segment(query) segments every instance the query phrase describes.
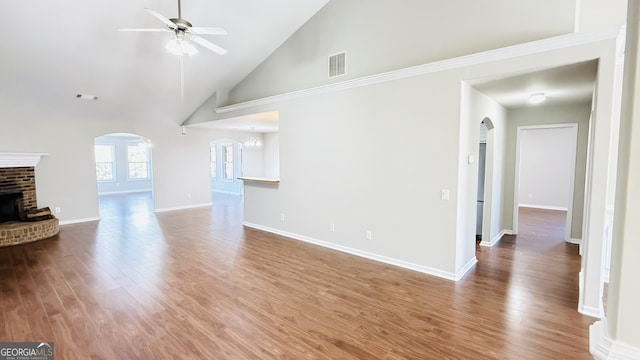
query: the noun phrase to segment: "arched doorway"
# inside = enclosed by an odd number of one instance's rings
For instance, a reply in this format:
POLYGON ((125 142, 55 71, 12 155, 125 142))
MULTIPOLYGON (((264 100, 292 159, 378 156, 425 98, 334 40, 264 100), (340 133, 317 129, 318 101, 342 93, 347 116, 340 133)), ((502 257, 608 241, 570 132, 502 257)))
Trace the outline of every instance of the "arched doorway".
POLYGON ((149 139, 136 134, 126 133, 112 133, 94 138, 94 152, 96 168, 96 176, 100 213, 101 219, 143 214, 150 216, 153 212, 152 145, 149 139))

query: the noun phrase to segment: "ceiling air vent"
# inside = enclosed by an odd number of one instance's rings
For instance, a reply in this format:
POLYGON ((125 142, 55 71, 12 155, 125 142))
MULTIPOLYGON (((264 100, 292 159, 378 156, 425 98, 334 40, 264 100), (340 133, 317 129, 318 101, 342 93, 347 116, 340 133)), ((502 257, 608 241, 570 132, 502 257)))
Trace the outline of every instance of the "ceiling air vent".
POLYGON ((346 74, 346 54, 347 53, 343 52, 338 54, 332 55, 329 58, 329 78, 340 76, 346 74))

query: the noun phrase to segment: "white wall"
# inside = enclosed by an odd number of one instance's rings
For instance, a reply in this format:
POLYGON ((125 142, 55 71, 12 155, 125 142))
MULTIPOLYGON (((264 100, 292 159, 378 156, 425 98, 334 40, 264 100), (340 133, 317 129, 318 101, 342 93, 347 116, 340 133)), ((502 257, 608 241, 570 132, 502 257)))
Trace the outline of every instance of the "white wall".
MULTIPOLYGON (((257 107, 251 111, 267 111, 276 108, 280 111, 280 148, 281 182, 278 188, 245 185, 245 220, 262 228, 365 254, 371 254, 419 270, 451 278, 456 278, 473 251, 460 245, 470 246, 466 239, 474 239, 476 174, 468 170, 467 155, 477 153, 478 127, 483 115, 463 116, 461 82, 467 77, 493 76, 505 72, 518 72, 532 67, 557 65, 597 58, 601 51, 610 51, 616 41, 610 40, 605 42, 491 62, 322 94, 294 99, 257 107), (450 189, 450 201, 443 201, 440 197, 442 189, 450 189), (389 176, 396 177, 403 186, 389 186, 389 176), (365 240, 365 230, 373 231, 373 240, 365 240), (336 232, 329 232, 329 223, 335 223, 336 232), (280 221, 280 214, 285 214, 286 221, 280 221), (471 203, 470 209, 463 205, 471 203)), ((494 205, 500 212, 501 162, 498 154, 494 173, 496 193, 494 205)), ((491 233, 500 233, 500 217, 492 220, 491 233)), ((495 152, 500 154, 505 136, 498 133, 495 152)), ((496 114, 500 109, 485 98, 484 104, 496 114)))
POLYGON ((520 140, 519 186, 518 193, 518 206, 543 208, 561 210, 568 210, 573 190, 571 184, 575 161, 576 129, 568 127, 560 128, 543 128, 522 130, 520 140))
POLYGON ((627 0, 609 0, 605 1, 597 0, 576 0, 577 7, 576 22, 576 31, 585 32, 594 32, 618 28, 626 22, 626 14, 627 0))
MULTIPOLYGON (((242 172, 243 176, 252 177, 264 177, 265 171, 265 160, 264 162, 266 144, 264 144, 264 137, 261 133, 260 136, 263 140, 263 147, 252 147, 242 146, 242 172)), ((257 134, 253 134, 254 137, 257 134)))
POLYGON ((279 134, 276 132, 272 133, 266 133, 263 138, 264 142, 263 158, 264 164, 264 177, 270 179, 278 179, 280 176, 280 162, 279 139, 279 134))
POLYGON ((585 102, 565 105, 544 106, 534 106, 508 110, 508 119, 506 151, 505 158, 505 188, 503 222, 505 229, 513 230, 514 187, 515 181, 517 127, 569 123, 578 123, 578 140, 576 148, 576 158, 574 178, 573 208, 571 238, 582 239, 582 234, 585 194, 585 183, 587 160, 588 137, 590 124, 591 102, 585 102))
POLYGON ((229 102, 234 103, 360 77, 411 66, 569 33, 574 30, 575 0, 546 0, 531 2, 505 0, 445 1, 404 0, 401 5, 391 1, 332 0, 254 71, 229 93, 229 102), (328 80, 328 56, 342 51, 347 51, 347 75, 328 80))

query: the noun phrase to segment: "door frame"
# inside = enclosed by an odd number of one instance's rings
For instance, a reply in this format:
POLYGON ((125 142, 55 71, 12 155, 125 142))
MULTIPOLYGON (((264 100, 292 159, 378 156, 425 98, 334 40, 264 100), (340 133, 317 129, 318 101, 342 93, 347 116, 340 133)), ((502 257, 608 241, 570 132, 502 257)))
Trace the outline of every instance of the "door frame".
POLYGON ((567 210, 567 217, 565 227, 565 242, 572 242, 571 233, 575 184, 575 175, 577 155, 578 123, 561 123, 557 124, 530 125, 522 126, 517 126, 516 147, 516 154, 515 175, 513 199, 513 234, 518 235, 518 224, 519 196, 520 178, 521 156, 522 137, 525 130, 572 128, 574 130, 573 145, 571 148, 571 164, 569 180, 569 200, 567 210))

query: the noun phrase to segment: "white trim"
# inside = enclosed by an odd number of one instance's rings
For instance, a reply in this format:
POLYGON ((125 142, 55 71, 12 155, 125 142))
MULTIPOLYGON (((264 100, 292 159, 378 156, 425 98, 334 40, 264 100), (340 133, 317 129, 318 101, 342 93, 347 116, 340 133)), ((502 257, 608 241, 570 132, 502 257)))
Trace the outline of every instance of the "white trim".
POLYGON ((155 209, 152 211, 155 213, 170 212, 172 211, 185 210, 212 206, 211 202, 207 203, 203 203, 199 204, 189 205, 174 207, 155 209))
POLYGON ((481 241, 480 246, 487 247, 492 247, 496 245, 501 239, 504 235, 511 235, 512 231, 503 229, 500 233, 499 233, 493 238, 492 238, 490 242, 485 241, 481 241))
POLYGON ((603 309, 588 306, 583 304, 579 304, 578 310, 581 314, 596 318, 602 318, 604 315, 604 311, 601 310, 603 309))
POLYGON ((61 226, 89 222, 99 221, 102 219, 99 217, 93 217, 89 218, 75 219, 71 220, 59 221, 59 225, 61 226))
POLYGON ((152 189, 141 189, 137 190, 120 191, 104 192, 98 192, 99 197, 100 196, 105 195, 111 195, 126 194, 137 193, 152 192, 152 189))
POLYGON ((40 161, 42 156, 49 155, 46 153, 0 153, 0 168, 28 167, 35 167, 40 161))
POLYGON ((236 192, 221 190, 211 189, 211 192, 216 193, 226 194, 233 195, 238 195, 238 196, 242 195, 242 191, 238 192, 236 192))
POLYGON ((619 27, 614 30, 598 33, 574 33, 511 46, 448 59, 364 77, 306 89, 262 98, 225 106, 213 108, 215 112, 220 114, 307 97, 386 82, 445 71, 496 61, 531 55, 576 46, 584 45, 617 38, 619 33, 619 27))
POLYGON ((640 349, 612 339, 609 336, 607 328, 607 321, 606 318, 592 324, 589 329, 589 350, 596 360, 629 360, 640 359, 640 349))
MULTIPOLYGON (((465 274, 462 271, 457 274, 429 267, 408 262, 351 248, 301 235, 288 232, 281 230, 260 225, 247 222, 243 222, 244 226, 263 231, 279 235, 293 239, 316 245, 346 253, 357 256, 380 262, 404 268, 450 280, 457 281, 465 274)), ((470 268, 474 264, 465 266, 470 268)))
POLYGON ((567 211, 567 213, 569 209, 567 207, 551 206, 542 205, 530 204, 518 204, 518 207, 530 208, 548 210, 567 211))
POLYGON ((460 281, 478 262, 478 260, 476 256, 474 256, 461 270, 457 271, 455 277, 454 281, 460 281))
POLYGON ((581 245, 582 243, 582 239, 570 238, 567 242, 572 244, 581 245))
POLYGON ((576 33, 580 31, 581 17, 581 0, 576 0, 575 3, 574 22, 574 32, 576 32, 576 33))
MULTIPOLYGON (((580 300, 578 306, 578 311, 582 314, 593 317, 598 318, 603 318, 605 314, 604 313, 604 308, 602 298, 599 299, 599 304, 598 308, 593 307, 584 305, 580 300)), ((583 271, 579 271, 579 293, 582 294, 584 293, 583 287, 585 282, 584 279, 584 275, 583 271)))

